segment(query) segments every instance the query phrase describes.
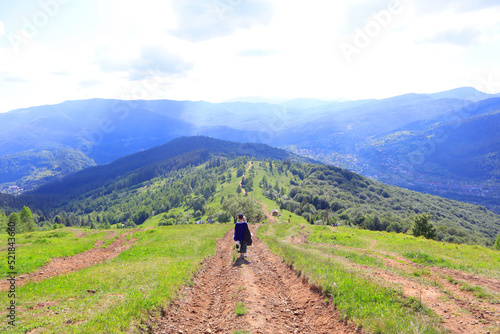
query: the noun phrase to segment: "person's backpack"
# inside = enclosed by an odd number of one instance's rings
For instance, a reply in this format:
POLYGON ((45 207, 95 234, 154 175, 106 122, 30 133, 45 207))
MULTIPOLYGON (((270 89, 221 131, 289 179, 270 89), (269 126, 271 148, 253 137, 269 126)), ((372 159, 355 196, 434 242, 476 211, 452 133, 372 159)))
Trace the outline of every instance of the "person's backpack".
POLYGON ((248 246, 251 246, 252 244, 251 232, 250 231, 248 227, 248 225, 245 232, 245 240, 248 246))

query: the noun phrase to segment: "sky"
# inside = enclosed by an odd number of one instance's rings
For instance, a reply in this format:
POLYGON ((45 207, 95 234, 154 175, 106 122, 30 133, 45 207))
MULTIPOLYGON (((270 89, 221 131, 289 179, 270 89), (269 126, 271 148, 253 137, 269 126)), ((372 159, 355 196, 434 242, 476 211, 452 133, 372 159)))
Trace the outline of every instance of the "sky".
POLYGON ((258 96, 272 99, 317 98, 325 100, 383 98, 409 93, 432 93, 469 85, 485 93, 500 93, 500 2, 496 0, 376 0, 372 1, 316 0, 142 0, 24 0, 20 1, 0 0, 0 112, 70 100, 94 98, 200 100, 219 102, 237 98, 258 96))

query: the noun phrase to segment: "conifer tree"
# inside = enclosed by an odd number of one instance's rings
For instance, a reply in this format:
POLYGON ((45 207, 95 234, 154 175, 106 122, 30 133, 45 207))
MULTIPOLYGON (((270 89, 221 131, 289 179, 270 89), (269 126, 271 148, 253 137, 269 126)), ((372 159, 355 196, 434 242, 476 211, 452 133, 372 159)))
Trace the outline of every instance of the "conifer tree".
POLYGON ((431 217, 432 217, 429 213, 424 213, 415 217, 414 224, 412 230, 412 232, 415 237, 422 236, 423 236, 428 239, 435 239, 436 235, 436 230, 433 225, 430 221, 431 217))
POLYGON ((497 237, 496 241, 494 245, 494 249, 497 250, 499 250, 500 252, 500 232, 499 235, 497 237))

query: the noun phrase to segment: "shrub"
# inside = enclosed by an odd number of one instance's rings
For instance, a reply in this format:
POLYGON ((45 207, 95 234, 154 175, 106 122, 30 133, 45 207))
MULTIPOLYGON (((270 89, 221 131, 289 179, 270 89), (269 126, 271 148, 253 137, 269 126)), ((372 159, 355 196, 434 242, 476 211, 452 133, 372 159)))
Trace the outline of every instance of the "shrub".
POLYGON ((388 233, 389 232, 392 232, 401 233, 403 229, 403 228, 400 224, 396 222, 392 222, 387 228, 388 233))

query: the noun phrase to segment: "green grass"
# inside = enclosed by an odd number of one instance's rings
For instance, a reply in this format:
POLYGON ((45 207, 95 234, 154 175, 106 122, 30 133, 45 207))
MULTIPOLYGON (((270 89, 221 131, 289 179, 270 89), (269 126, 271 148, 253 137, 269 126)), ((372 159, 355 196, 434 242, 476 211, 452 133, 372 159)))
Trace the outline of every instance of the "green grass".
POLYGON ((471 293, 479 300, 486 300, 493 304, 500 304, 500 296, 489 291, 483 287, 475 285, 471 285, 464 282, 459 282, 460 286, 460 290, 466 291, 471 293))
MULTIPOLYGON (((76 234, 85 230, 71 229, 61 229, 57 230, 40 232, 30 232, 16 235, 16 252, 16 259, 15 268, 18 274, 29 273, 35 271, 53 258, 70 256, 84 252, 94 247, 97 240, 104 240, 107 233, 102 231, 100 232, 88 232, 84 237, 78 238, 76 234)), ((7 261, 0 261, 0 276, 5 277, 10 270, 7 266, 7 261)), ((0 257, 6 258, 8 252, 0 252, 0 257)), ((1 238, 7 240, 8 235, 4 234, 0 234, 1 238)))
POLYGON ((241 316, 247 313, 247 309, 244 304, 244 303, 240 301, 241 302, 237 302, 235 306, 235 313, 237 316, 241 316))
MULTIPOLYGON (((120 236, 118 235, 116 236, 108 239, 102 244, 101 248, 106 248, 112 244, 113 242, 120 238, 120 236)), ((129 235, 128 238, 130 238, 129 235)))
MULTIPOLYGON (((76 272, 35 283, 31 283, 17 289, 16 303, 18 316, 16 329, 9 327, 6 322, 0 323, 0 333, 24 333, 30 330, 41 327, 44 333, 112 333, 137 331, 145 329, 143 323, 149 320, 149 315, 157 313, 171 300, 176 297, 181 286, 188 285, 202 260, 215 253, 216 239, 221 237, 232 225, 181 225, 165 227, 158 227, 145 231, 135 232, 133 237, 137 239, 132 247, 115 258, 97 265, 76 272), (86 290, 97 291, 91 294, 86 290)), ((0 294, 0 305, 8 305, 7 294, 0 294)), ((0 316, 5 317, 6 311, 0 311, 0 316)))
POLYGON ((141 226, 145 228, 146 227, 153 227, 158 226, 163 216, 163 214, 159 214, 152 217, 149 217, 141 226))
POLYGON ((450 264, 448 264, 442 259, 438 257, 429 255, 429 254, 423 252, 417 251, 413 252, 407 252, 403 254, 402 254, 405 258, 409 259, 413 262, 420 264, 423 264, 429 266, 439 265, 446 266, 450 266, 450 264))
POLYGON ((326 226, 311 226, 312 232, 308 240, 313 243, 325 243, 334 245, 338 245, 356 248, 362 248, 364 249, 368 247, 369 241, 365 239, 359 238, 357 232, 359 231, 355 229, 343 229, 333 230, 326 226))
POLYGON ((420 264, 427 266, 436 266, 464 271, 476 274, 481 274, 490 278, 500 279, 500 252, 476 245, 453 244, 429 240, 422 237, 417 238, 408 235, 384 232, 376 232, 346 227, 334 227, 336 228, 312 226, 312 233, 308 241, 315 243, 323 243, 363 249, 370 251, 382 251, 394 253, 420 264))
POLYGON ((412 275, 416 277, 429 276, 431 275, 430 271, 426 269, 420 269, 422 270, 417 270, 413 272, 412 271, 412 275))
POLYGON ((345 259, 353 263, 368 266, 381 268, 385 267, 384 262, 381 260, 356 250, 344 249, 333 248, 327 247, 320 245, 303 245, 302 247, 305 249, 309 249, 312 251, 322 255, 327 255, 345 259))

